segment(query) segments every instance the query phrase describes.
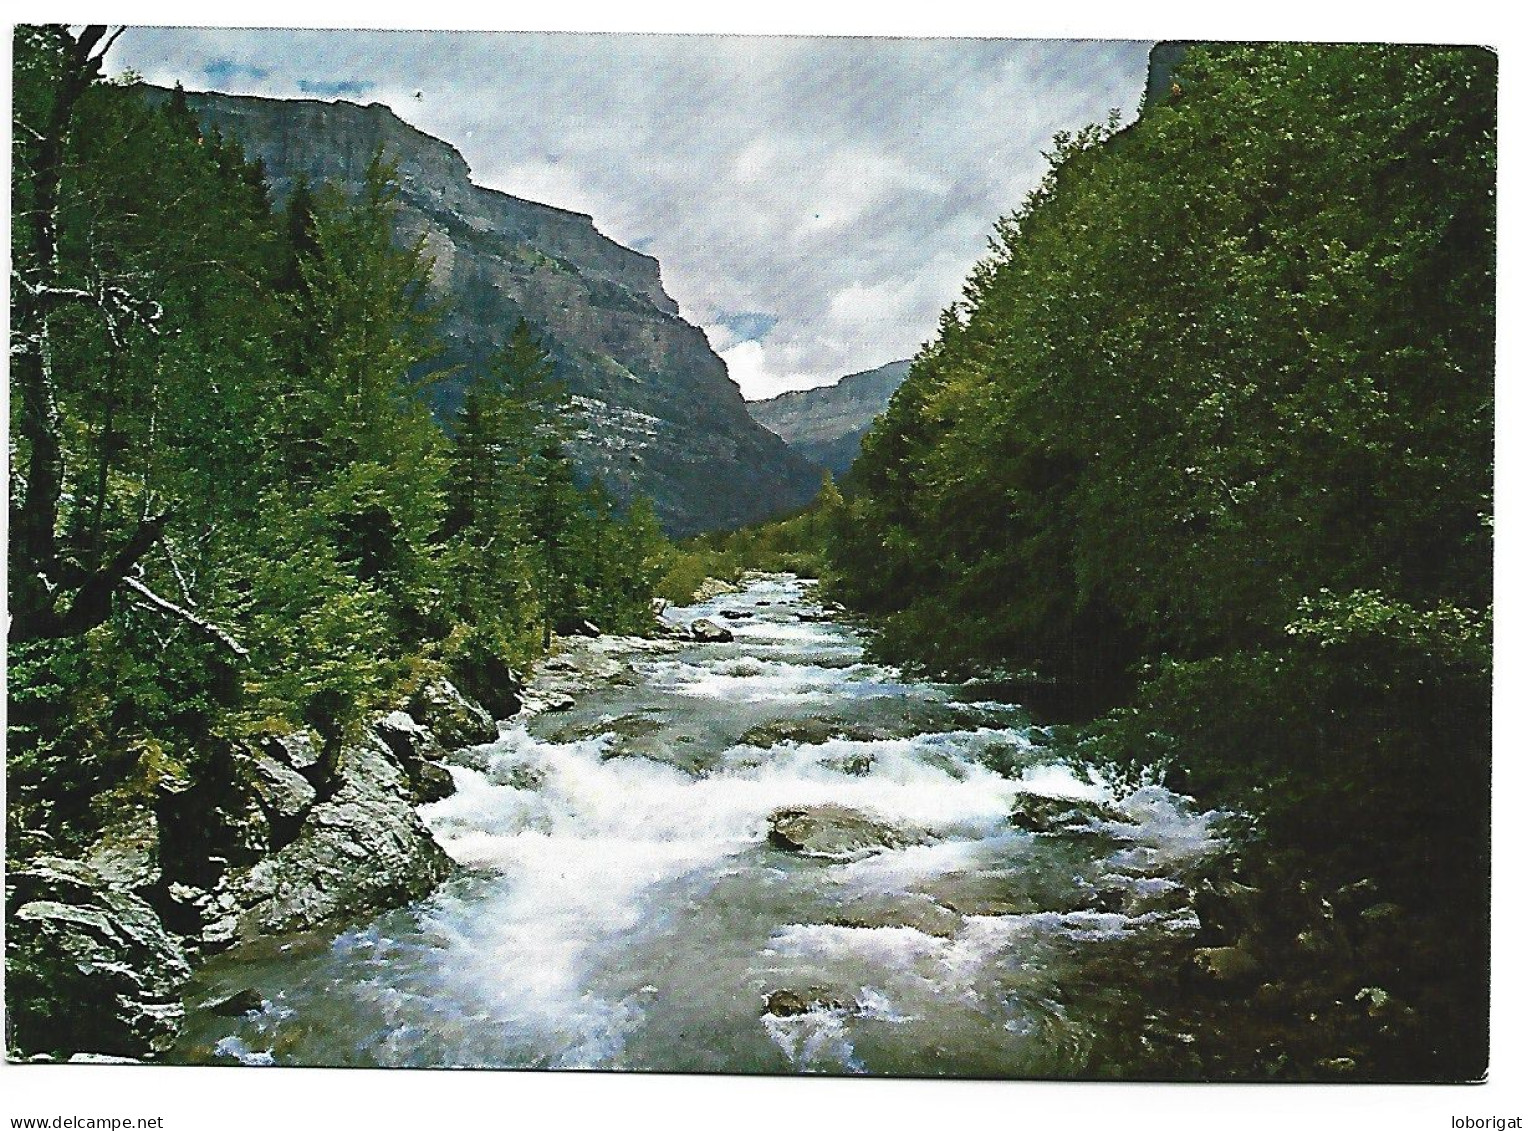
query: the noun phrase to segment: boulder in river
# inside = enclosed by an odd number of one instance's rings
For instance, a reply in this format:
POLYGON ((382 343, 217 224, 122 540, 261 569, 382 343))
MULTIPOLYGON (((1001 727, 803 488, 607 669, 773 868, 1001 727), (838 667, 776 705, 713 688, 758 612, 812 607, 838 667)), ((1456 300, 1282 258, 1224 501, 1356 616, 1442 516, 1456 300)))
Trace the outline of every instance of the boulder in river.
POLYGON ((394 907, 425 896, 454 869, 451 860, 432 837, 413 808, 410 784, 404 771, 379 739, 343 749, 336 764, 340 786, 332 797, 312 807, 293 841, 260 861, 230 885, 234 923, 213 925, 214 937, 236 933, 242 937, 312 928, 326 922, 394 907))
POLYGON ((845 1003, 833 997, 827 990, 812 988, 804 991, 778 989, 764 996, 763 1014, 778 1017, 802 1016, 813 1010, 830 1010, 843 1011, 848 1007, 845 1003))
POLYGON ((203 1007, 214 1015, 224 1017, 240 1017, 259 1012, 264 1008, 265 1002, 261 995, 256 990, 246 989, 216 1000, 203 1007))
POLYGON ((1034 833, 1055 834, 1091 831, 1093 825, 1103 822, 1127 820, 1126 815, 1111 807, 1091 800, 1057 797, 1031 793, 1022 793, 1017 795, 1010 817, 1011 825, 1034 833))
POLYGON ((651 630, 651 634, 654 639, 687 641, 691 639, 689 629, 684 626, 661 617, 656 619, 651 630))
POLYGON ((183 1015, 179 992, 191 969, 184 949, 143 899, 113 884, 82 862, 39 857, 9 875, 6 995, 9 1045, 19 1048, 140 1058, 163 1052, 171 1045, 183 1015))
POLYGON ((705 618, 693 621, 690 626, 690 635, 693 640, 702 643, 725 643, 730 642, 734 639, 732 631, 705 618))
POLYGON ((840 805, 826 804, 779 809, 771 815, 768 842, 775 848, 810 856, 843 859, 854 858, 887 848, 898 848, 929 842, 925 834, 897 828, 840 805))

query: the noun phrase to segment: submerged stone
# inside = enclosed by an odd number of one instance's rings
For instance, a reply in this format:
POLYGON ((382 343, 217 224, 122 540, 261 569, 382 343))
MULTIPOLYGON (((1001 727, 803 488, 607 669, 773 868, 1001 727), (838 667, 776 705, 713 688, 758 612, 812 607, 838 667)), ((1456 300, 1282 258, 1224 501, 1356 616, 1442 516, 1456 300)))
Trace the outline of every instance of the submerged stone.
POLYGON ((256 990, 246 989, 210 1003, 204 1008, 216 1015, 226 1017, 240 1017, 259 1012, 264 1008, 265 1002, 261 995, 256 990))
POLYGON ((780 1017, 802 1016, 815 1009, 832 1010, 843 1010, 847 1008, 846 1004, 829 995, 829 991, 821 989, 810 989, 802 992, 780 988, 765 996, 763 1014, 780 1017))
POLYGON ((1103 822, 1121 822, 1127 820, 1126 815, 1112 807, 1090 800, 1056 797, 1031 793, 1022 793, 1017 796, 1010 817, 1011 824, 1028 832, 1052 834, 1093 831, 1093 826, 1103 822))

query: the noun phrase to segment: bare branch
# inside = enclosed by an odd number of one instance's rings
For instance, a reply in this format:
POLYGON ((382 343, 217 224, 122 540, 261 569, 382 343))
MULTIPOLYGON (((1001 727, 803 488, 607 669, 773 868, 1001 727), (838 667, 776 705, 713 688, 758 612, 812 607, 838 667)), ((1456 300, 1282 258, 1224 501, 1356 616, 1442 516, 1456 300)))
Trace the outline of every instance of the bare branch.
POLYGON ((95 55, 94 59, 99 63, 110 50, 117 40, 126 29, 126 25, 118 27, 115 31, 111 32, 105 43, 95 55))
POLYGON ((128 577, 123 580, 126 587, 141 598, 148 606, 161 613, 182 620, 242 659, 248 659, 249 651, 223 629, 158 595, 136 577, 128 577))
POLYGON ((172 543, 168 536, 162 536, 159 547, 167 561, 176 580, 182 599, 188 606, 195 608, 197 603, 192 597, 188 583, 177 561, 172 543))

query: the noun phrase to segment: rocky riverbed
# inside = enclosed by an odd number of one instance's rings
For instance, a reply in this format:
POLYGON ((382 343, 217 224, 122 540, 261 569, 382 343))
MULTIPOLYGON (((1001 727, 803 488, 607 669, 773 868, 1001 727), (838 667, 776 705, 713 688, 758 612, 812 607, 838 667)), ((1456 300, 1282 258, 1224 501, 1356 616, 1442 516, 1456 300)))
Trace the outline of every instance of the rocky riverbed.
POLYGON ((417 807, 452 791, 451 776, 438 760, 453 746, 494 741, 500 733, 490 716, 443 679, 427 683, 404 708, 381 717, 364 738, 326 751, 307 733, 272 735, 256 743, 221 743, 198 773, 167 760, 141 759, 139 778, 117 803, 104 832, 84 854, 70 859, 39 853, 7 876, 7 1044, 12 1052, 40 1059, 82 1057, 156 1058, 171 1048, 181 1028, 185 982, 196 962, 241 942, 352 921, 427 896, 456 868, 421 819, 417 807))
POLYGON ((596 637, 567 642, 524 691, 529 711, 503 727, 499 740, 448 755, 454 791, 419 811, 460 871, 432 896, 342 932, 316 931, 248 944, 208 963, 191 982, 188 1023, 172 1057, 202 1063, 540 1067, 1009 1076, 1154 1075, 1158 1047, 1179 1041, 1170 1017, 1150 1009, 1146 988, 1197 950, 1193 892, 1223 851, 1217 817, 1154 785, 1119 799, 1061 766, 1022 709, 970 689, 912 681, 866 660, 857 630, 831 617, 802 580, 774 575, 665 615, 668 630, 652 641, 596 637), (251 1008, 234 1018, 218 1007, 240 994, 251 1008))
POLYGON ((1242 823, 1151 783, 1124 796, 1061 763, 1028 713, 985 686, 923 683, 867 661, 858 631, 816 600, 813 585, 789 576, 755 576, 744 589, 714 584, 696 607, 666 611, 653 639, 582 636, 563 641, 519 694, 517 715, 497 725, 447 683, 435 682, 333 757, 296 735, 230 751, 227 783, 157 783, 157 805, 129 810, 84 860, 37 859, 12 877, 12 987, 31 1047, 55 1056, 160 1058, 189 1063, 575 1068, 1101 1078, 1372 1078, 1408 1072, 1422 1029, 1411 995, 1410 916, 1362 881, 1321 887, 1290 861, 1254 865, 1237 851, 1242 823))

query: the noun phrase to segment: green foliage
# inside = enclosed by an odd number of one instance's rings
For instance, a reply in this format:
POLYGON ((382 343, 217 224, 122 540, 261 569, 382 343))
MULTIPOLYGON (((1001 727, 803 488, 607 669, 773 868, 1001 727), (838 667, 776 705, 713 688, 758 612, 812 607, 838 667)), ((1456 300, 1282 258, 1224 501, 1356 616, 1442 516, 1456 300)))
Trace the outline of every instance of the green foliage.
POLYGON ((845 501, 831 476, 826 473, 819 493, 809 506, 795 515, 732 531, 699 535, 663 553, 655 594, 673 604, 690 604, 702 583, 710 578, 734 583, 745 571, 790 572, 806 577, 820 577, 826 568, 826 550, 833 528, 844 521, 845 501))
POLYGON ((830 543, 829 588, 848 604, 885 614, 884 646, 952 672, 1002 666, 1072 698, 1060 714, 1078 719, 1116 708, 1072 737, 1075 752, 1134 781, 1146 767, 1165 770, 1206 800, 1255 808, 1271 837, 1323 848, 1356 869, 1430 872, 1439 832, 1463 848, 1483 823, 1488 741, 1493 365, 1494 58, 1474 49, 1285 44, 1194 48, 1176 74, 1179 92, 1121 132, 1098 128, 1059 138, 1046 181, 997 231, 991 249, 865 443, 830 543))
POLYGON ((471 381, 463 413, 445 436, 426 410, 422 389, 440 375, 437 322, 422 245, 397 242, 392 171, 379 153, 357 194, 299 183, 280 212, 272 209, 260 165, 244 161, 237 141, 200 130, 181 91, 154 106, 132 87, 102 83, 66 28, 16 29, 17 158, 13 186, 13 295, 27 347, 13 358, 11 515, 28 533, 11 547, 13 617, 9 693, 10 844, 14 854, 84 846, 100 825, 99 799, 113 797, 150 749, 192 766, 224 736, 309 726, 331 742, 354 737, 372 713, 401 701, 426 674, 500 669, 485 685, 500 690, 545 647, 550 633, 589 618, 611 631, 645 631, 664 541, 643 500, 620 517, 598 485, 579 484, 558 434, 566 402, 529 327, 519 325, 503 354, 471 381), (67 595, 110 577, 97 613, 68 620, 67 595))

